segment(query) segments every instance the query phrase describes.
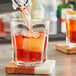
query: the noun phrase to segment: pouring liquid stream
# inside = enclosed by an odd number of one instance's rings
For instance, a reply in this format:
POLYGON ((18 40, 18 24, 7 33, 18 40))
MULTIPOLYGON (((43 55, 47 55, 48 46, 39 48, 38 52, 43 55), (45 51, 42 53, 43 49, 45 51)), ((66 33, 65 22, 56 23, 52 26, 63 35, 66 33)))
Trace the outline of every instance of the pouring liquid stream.
POLYGON ((30 32, 32 32, 32 23, 31 18, 31 14, 29 10, 29 7, 27 6, 23 7, 25 8, 21 7, 20 9, 20 13, 21 12, 23 16, 27 26, 28 27, 30 32))

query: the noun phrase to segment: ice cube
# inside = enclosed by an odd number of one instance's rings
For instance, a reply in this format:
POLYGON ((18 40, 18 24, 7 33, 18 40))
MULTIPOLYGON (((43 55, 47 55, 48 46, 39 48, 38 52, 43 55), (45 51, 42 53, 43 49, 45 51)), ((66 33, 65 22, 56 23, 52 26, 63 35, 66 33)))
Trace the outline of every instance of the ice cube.
POLYGON ((45 32, 45 25, 43 24, 35 24, 34 26, 33 24, 33 29, 34 31, 45 32))
POLYGON ((27 32, 26 31, 22 31, 21 33, 23 36, 27 36, 27 32))
POLYGON ((35 24, 34 26, 33 24, 33 29, 36 28, 45 28, 45 25, 43 24, 35 24))
POLYGON ((22 31, 21 33, 23 36, 32 37, 36 38, 40 36, 40 33, 36 31, 22 31))
POLYGON ((32 33, 29 31, 22 31, 21 33, 23 36, 32 37, 32 33))
POLYGON ((17 27, 17 28, 26 29, 24 30, 29 30, 29 29, 26 25, 22 24, 18 24, 17 27))
POLYGON ((34 38, 36 38, 40 36, 40 33, 36 31, 32 31, 34 32, 32 34, 34 38))

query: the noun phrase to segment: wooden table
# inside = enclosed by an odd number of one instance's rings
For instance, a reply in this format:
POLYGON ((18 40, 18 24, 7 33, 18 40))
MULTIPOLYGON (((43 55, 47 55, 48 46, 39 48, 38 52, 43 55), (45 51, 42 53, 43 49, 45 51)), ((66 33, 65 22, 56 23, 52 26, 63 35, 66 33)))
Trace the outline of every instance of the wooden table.
MULTIPOLYGON (((75 73, 76 75, 76 55, 75 54, 69 55, 63 53, 58 51, 56 51, 55 46, 55 44, 65 42, 63 41, 57 41, 55 42, 49 42, 48 53, 48 59, 55 59, 56 60, 56 64, 55 73, 54 71, 53 75, 28 75, 31 76, 76 76, 75 73)), ((7 75, 5 72, 5 68, 6 64, 7 64, 11 61, 12 57, 12 55, 11 51, 12 53, 11 48, 11 44, 0 44, 0 76, 29 76, 27 75, 7 75)))

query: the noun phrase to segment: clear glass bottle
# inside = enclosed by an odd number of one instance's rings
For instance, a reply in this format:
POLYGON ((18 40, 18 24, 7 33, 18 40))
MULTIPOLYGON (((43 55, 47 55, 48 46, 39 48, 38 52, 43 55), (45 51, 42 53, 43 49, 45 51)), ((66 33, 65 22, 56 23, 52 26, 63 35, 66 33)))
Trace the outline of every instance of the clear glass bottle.
POLYGON ((57 14, 53 11, 51 12, 50 13, 50 34, 54 34, 52 35, 57 34, 57 18, 55 14, 57 14))
POLYGON ((44 19, 45 15, 45 12, 43 7, 40 1, 41 0, 33 0, 33 3, 31 11, 31 15, 32 19, 44 19))
POLYGON ((60 27, 60 30, 61 28, 60 32, 65 33, 66 32, 66 28, 65 17, 66 11, 71 10, 75 9, 74 8, 74 5, 69 3, 68 0, 63 0, 63 3, 58 6, 57 13, 58 18, 60 27))

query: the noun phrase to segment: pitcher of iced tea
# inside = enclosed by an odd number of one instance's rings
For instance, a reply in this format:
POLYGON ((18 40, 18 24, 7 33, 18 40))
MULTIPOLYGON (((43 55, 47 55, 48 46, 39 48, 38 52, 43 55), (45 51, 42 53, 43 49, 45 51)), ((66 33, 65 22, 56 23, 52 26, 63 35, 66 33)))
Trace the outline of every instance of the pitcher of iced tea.
POLYGON ((72 47, 76 47, 76 11, 67 11, 66 18, 66 30, 67 30, 66 35, 67 39, 66 37, 66 41, 68 45, 68 46, 72 47))
POLYGON ((21 12, 13 12, 11 18, 12 18, 11 21, 11 36, 13 51, 13 59, 16 63, 17 65, 28 66, 36 66, 41 64, 46 60, 47 56, 48 39, 49 33, 49 21, 43 20, 32 20, 31 31, 27 25, 27 23, 23 18, 21 14, 21 12))

